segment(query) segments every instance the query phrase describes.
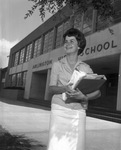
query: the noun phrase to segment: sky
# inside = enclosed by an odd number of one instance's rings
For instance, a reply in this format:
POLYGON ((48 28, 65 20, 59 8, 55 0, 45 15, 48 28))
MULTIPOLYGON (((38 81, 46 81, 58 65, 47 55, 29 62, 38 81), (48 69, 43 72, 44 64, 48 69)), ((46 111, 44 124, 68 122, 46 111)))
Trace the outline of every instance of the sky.
MULTIPOLYGON (((43 23, 39 15, 39 11, 37 9, 35 12, 32 16, 26 19, 24 19, 25 15, 30 8, 32 7, 33 3, 27 0, 0 0, 0 68, 4 68, 7 67, 9 58, 10 48, 12 47, 24 38, 39 26, 43 23)), ((46 15, 46 19, 45 20, 49 18, 51 15, 47 13, 46 15)))

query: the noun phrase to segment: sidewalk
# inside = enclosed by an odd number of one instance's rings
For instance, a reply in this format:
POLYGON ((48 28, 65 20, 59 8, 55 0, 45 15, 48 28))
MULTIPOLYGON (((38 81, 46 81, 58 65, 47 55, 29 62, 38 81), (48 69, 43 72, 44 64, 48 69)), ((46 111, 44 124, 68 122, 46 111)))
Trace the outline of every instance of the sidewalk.
MULTIPOLYGON (((25 103, 23 102, 7 100, 2 98, 0 98, 0 125, 1 125, 7 130, 11 133, 14 134, 24 135, 39 142, 41 144, 46 146, 47 145, 48 137, 49 126, 50 114, 50 109, 48 108, 43 107, 25 103)), ((121 124, 116 123, 99 119, 96 119, 91 117, 87 117, 86 132, 86 150, 121 150, 121 124)), ((46 150, 46 147, 40 147, 36 150, 46 150)))

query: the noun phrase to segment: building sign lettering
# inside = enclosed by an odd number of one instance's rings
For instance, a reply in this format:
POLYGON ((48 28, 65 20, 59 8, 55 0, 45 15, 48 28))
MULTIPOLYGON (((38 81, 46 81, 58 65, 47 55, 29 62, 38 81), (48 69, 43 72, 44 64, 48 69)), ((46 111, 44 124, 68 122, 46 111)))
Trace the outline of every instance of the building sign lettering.
POLYGON ((42 62, 38 64, 35 64, 33 67, 33 69, 41 67, 47 66, 51 64, 52 64, 52 60, 48 60, 43 62, 42 62))
POLYGON ((87 55, 92 54, 97 52, 101 52, 102 50, 106 50, 105 51, 111 48, 116 48, 117 46, 114 41, 113 39, 111 42, 108 41, 103 44, 98 44, 97 46, 89 47, 91 48, 86 48, 85 51, 80 55, 83 56, 84 54, 87 55))
MULTIPOLYGON (((93 54, 98 52, 99 53, 100 52, 109 50, 117 47, 117 45, 116 45, 114 40, 110 41, 106 41, 105 43, 96 45, 89 47, 88 46, 80 56, 93 54)), ((49 60, 42 62, 39 63, 34 65, 33 68, 33 69, 41 67, 44 67, 49 65, 53 63, 51 62, 54 60, 50 59, 52 60, 49 60)), ((63 56, 59 56, 58 59, 59 60, 65 57, 65 55, 63 56)))

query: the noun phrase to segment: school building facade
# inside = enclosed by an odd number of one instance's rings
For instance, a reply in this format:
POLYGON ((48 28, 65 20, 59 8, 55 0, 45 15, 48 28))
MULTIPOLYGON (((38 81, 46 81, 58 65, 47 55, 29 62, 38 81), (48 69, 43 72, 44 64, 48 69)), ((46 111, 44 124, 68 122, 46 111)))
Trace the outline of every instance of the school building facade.
POLYGON ((109 25, 106 20, 102 20, 98 17, 97 12, 90 7, 84 15, 78 14, 73 18, 74 20, 72 21, 72 10, 67 6, 60 12, 57 13, 51 17, 12 48, 11 48, 8 67, 5 83, 5 90, 10 93, 14 88, 14 95, 16 90, 22 90, 21 94, 25 100, 27 100, 31 102, 35 100, 39 101, 43 100, 46 101, 50 101, 50 96, 48 90, 50 75, 51 71, 52 63, 64 57, 65 53, 63 49, 63 33, 72 26, 79 29, 84 33, 86 37, 87 43, 86 47, 83 53, 79 56, 82 60, 89 64, 95 73, 100 74, 104 74, 107 78, 107 82, 102 86, 101 90, 102 96, 97 100, 93 100, 88 104, 97 107, 101 107, 118 111, 121 111, 121 16, 121 1, 117 0, 116 6, 118 13, 114 18, 113 22, 109 25))

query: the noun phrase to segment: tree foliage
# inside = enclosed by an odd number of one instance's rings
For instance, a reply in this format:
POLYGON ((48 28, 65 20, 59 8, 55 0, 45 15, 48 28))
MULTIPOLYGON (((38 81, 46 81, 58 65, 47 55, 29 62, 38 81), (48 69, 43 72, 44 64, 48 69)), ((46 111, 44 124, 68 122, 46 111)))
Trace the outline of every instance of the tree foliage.
POLYGON ((28 10, 24 17, 25 19, 29 17, 33 14, 36 9, 40 10, 39 11, 39 14, 42 20, 44 20, 46 12, 47 11, 51 13, 52 14, 53 14, 60 10, 66 5, 68 4, 71 8, 72 8, 73 12, 77 11, 77 10, 81 12, 79 13, 83 13, 88 9, 89 5, 91 6, 98 11, 98 15, 99 15, 104 18, 106 19, 111 17, 113 16, 115 11, 114 12, 114 8, 112 2, 114 0, 28 0, 29 2, 33 2, 33 4, 30 10, 28 10), (78 10, 77 8, 78 6, 78 10))

